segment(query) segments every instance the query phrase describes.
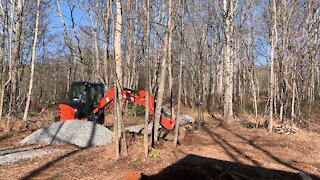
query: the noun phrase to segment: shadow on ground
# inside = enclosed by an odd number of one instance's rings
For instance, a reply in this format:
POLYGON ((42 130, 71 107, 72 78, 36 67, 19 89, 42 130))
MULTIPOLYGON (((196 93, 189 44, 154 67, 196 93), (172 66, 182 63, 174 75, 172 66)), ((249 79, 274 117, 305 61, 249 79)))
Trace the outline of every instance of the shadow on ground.
MULTIPOLYGON (((148 179, 153 179, 157 180, 164 179, 169 180, 173 179, 178 180, 185 180, 190 179, 195 180, 199 179, 203 180, 222 179, 222 180, 227 179, 241 180, 254 179, 278 179, 283 180, 294 179, 301 180, 304 173, 299 174, 295 173, 278 170, 269 169, 260 167, 253 166, 232 162, 226 161, 203 157, 191 154, 189 154, 182 159, 171 165, 167 167, 163 170, 157 174, 151 176, 141 175, 141 180, 148 179)), ((317 177, 313 176, 312 178, 316 179, 317 177)))
MULTIPOLYGON (((320 179, 320 177, 308 173, 288 163, 281 158, 274 155, 269 151, 255 144, 253 139, 250 140, 239 134, 234 132, 226 126, 224 126, 221 120, 217 119, 220 123, 219 127, 236 137, 242 140, 248 145, 270 158, 270 160, 275 162, 296 172, 291 172, 280 170, 271 169, 263 167, 256 157, 248 155, 247 153, 232 144, 227 138, 220 134, 215 132, 214 128, 207 125, 202 126, 201 129, 210 137, 213 142, 221 147, 224 151, 234 162, 226 161, 204 157, 192 154, 186 154, 185 158, 184 158, 169 166, 157 174, 149 176, 142 174, 138 174, 138 177, 142 179, 179 179, 183 180, 188 179, 227 179, 278 179, 282 180, 293 179, 293 180, 298 179, 308 180, 313 179, 320 179), (253 164, 253 166, 243 164, 241 159, 245 159, 253 164)), ((131 177, 137 177, 136 175, 131 177)), ((130 180, 136 179, 134 178, 130 180)))
MULTIPOLYGON (((301 169, 296 167, 276 156, 269 151, 261 147, 254 143, 254 139, 252 140, 246 138, 238 133, 236 133, 230 129, 226 126, 224 124, 223 120, 219 118, 213 117, 215 119, 221 123, 217 126, 225 130, 229 133, 238 138, 244 141, 244 142, 271 159, 275 162, 295 171, 303 172, 304 173, 308 173, 301 169)), ((225 151, 235 162, 239 162, 229 151, 228 153, 228 147, 233 150, 238 154, 246 159, 247 159, 257 166, 261 166, 259 162, 255 161, 252 157, 250 157, 228 142, 227 140, 217 133, 214 132, 214 128, 209 126, 210 125, 205 125, 204 127, 203 125, 203 130, 210 136, 212 140, 219 144, 225 151)))

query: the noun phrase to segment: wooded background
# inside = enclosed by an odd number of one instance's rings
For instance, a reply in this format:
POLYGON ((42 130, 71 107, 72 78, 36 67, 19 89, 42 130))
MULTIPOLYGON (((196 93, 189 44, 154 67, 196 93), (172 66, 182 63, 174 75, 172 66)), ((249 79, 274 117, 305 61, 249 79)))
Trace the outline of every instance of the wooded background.
MULTIPOLYGON (((268 117, 269 127, 272 127, 272 121, 275 117, 278 121, 303 125, 307 123, 310 116, 319 112, 320 104, 320 59, 319 52, 320 0, 249 0, 175 0, 171 1, 159 0, 142 1, 138 0, 83 0, 79 1, 67 0, 38 0, 38 2, 23 0, 0 0, 0 119, 6 117, 22 118, 22 112, 37 111, 46 104, 63 102, 66 100, 71 82, 75 80, 101 82, 106 83, 106 91, 114 86, 115 79, 121 80, 120 86, 135 89, 146 89, 146 79, 149 91, 153 95, 157 94, 157 102, 162 101, 161 92, 166 97, 173 97, 173 104, 177 104, 179 84, 181 88, 181 101, 185 106, 200 107, 204 112, 224 114, 225 121, 248 114, 254 117, 268 117), (114 70, 119 70, 116 79, 114 70), (179 73, 182 79, 179 83, 179 73)), ((24 119, 28 119, 26 113, 24 119)))

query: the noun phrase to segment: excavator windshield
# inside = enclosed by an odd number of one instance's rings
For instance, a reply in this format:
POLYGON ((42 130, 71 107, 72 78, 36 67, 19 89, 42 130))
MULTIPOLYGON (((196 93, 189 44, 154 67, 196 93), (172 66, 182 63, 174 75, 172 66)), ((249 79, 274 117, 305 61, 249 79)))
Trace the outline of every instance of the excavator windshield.
POLYGON ((94 85, 90 86, 90 97, 89 97, 91 102, 95 105, 97 104, 104 95, 103 92, 104 94, 104 87, 99 85, 94 85))
POLYGON ((80 102, 78 101, 86 102, 87 90, 86 84, 80 84, 76 83, 78 84, 73 84, 71 90, 70 96, 70 100, 73 101, 80 102))
POLYGON ((105 85, 96 83, 80 82, 74 82, 71 87, 70 96, 70 100, 76 102, 88 103, 86 102, 93 103, 93 104, 97 102, 103 97, 104 90, 104 86, 105 85))

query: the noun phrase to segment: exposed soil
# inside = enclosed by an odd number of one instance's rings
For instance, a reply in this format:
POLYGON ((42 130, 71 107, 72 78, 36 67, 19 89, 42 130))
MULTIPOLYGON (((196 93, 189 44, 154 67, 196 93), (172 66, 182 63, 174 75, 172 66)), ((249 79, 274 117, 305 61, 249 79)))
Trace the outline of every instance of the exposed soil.
MULTIPOLYGON (((313 175, 313 178, 320 178, 320 135, 315 132, 303 132, 287 135, 281 135, 274 133, 269 133, 264 129, 247 129, 237 122, 227 126, 222 125, 219 119, 215 119, 205 113, 205 125, 188 135, 186 140, 181 143, 176 149, 172 145, 172 135, 168 135, 168 141, 161 140, 161 143, 151 150, 149 157, 143 157, 142 144, 143 137, 139 136, 128 136, 127 140, 128 144, 129 156, 116 161, 114 157, 115 148, 113 144, 98 147, 86 148, 81 149, 76 147, 63 145, 51 147, 60 150, 43 156, 30 159, 25 159, 12 164, 8 164, 0 166, 0 179, 80 179, 123 179, 128 172, 133 172, 137 171, 142 172, 147 175, 152 175, 161 172, 166 172, 174 169, 173 175, 180 169, 184 169, 185 172, 196 171, 199 175, 203 172, 208 173, 210 168, 215 167, 216 172, 227 179, 234 176, 238 173, 240 179, 249 179, 252 172, 246 171, 249 169, 259 172, 263 172, 267 175, 278 172, 279 176, 274 176, 275 179, 280 179, 282 173, 284 177, 291 177, 289 174, 303 172, 313 175), (224 164, 229 167, 235 166, 240 171, 231 173, 228 169, 217 168, 217 164, 224 164), (196 164, 178 166, 179 163, 189 161, 196 164), (240 176, 241 171, 244 174, 240 176), (204 162, 202 166, 200 162, 204 162)), ((0 141, 1 150, 10 149, 15 149, 14 144, 30 133, 24 132, 8 138, 3 137, 0 141)), ((184 110, 190 115, 196 117, 196 113, 189 110, 184 110)), ((159 176, 160 179, 167 178, 172 178, 172 176, 159 176)), ((132 121, 127 120, 132 126, 132 121)), ((143 117, 138 124, 143 121, 143 117)), ((176 175, 173 179, 177 179, 176 175)))

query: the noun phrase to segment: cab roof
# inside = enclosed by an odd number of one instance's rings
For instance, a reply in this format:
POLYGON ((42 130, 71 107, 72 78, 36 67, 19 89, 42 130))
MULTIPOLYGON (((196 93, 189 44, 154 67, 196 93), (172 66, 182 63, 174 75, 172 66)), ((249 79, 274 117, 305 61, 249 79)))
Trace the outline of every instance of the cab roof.
POLYGON ((96 86, 94 85, 99 86, 105 86, 105 84, 101 83, 97 83, 85 81, 75 81, 73 82, 72 83, 72 84, 79 85, 91 85, 96 86))

